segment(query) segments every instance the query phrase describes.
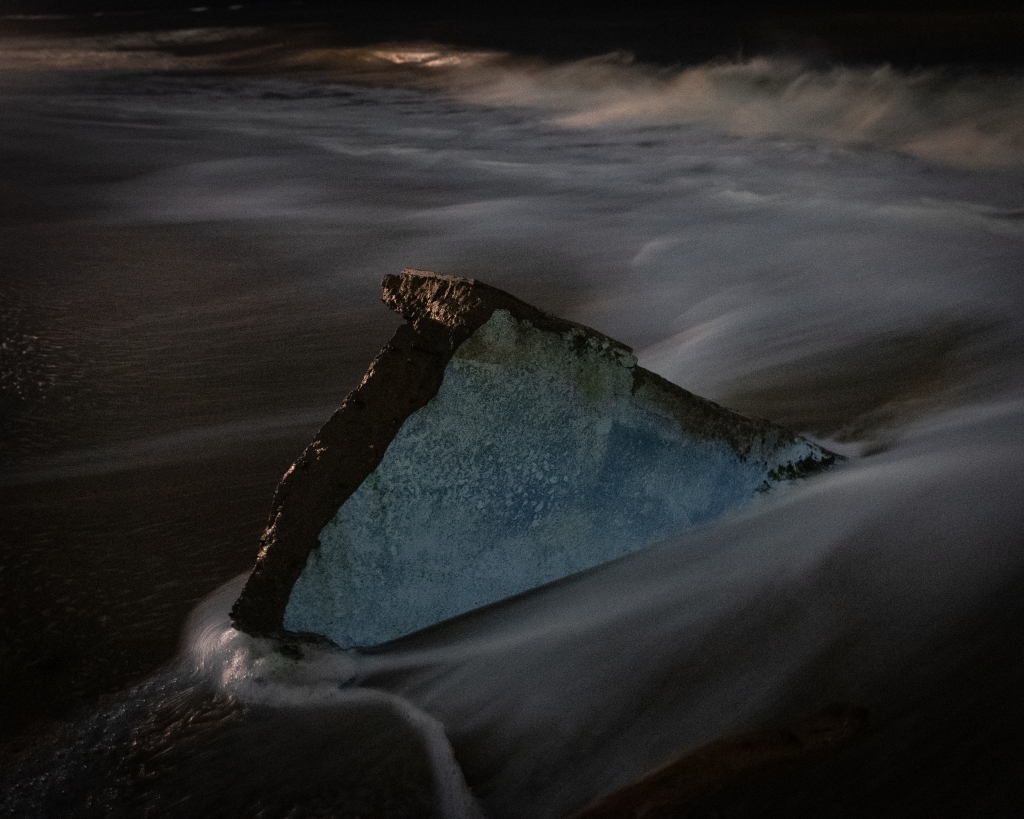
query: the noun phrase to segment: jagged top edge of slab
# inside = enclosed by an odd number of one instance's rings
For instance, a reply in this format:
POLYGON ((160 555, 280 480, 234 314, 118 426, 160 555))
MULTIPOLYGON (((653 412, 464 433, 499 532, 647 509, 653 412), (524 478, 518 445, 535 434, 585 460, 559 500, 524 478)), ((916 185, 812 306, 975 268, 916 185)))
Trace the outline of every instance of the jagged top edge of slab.
POLYGON ((497 288, 474 279, 447 275, 407 267, 397 275, 387 275, 382 281, 382 302, 412 323, 433 322, 448 328, 460 344, 487 321, 496 310, 505 309, 517 320, 529 322, 539 329, 569 335, 581 346, 591 346, 632 369, 634 394, 643 393, 689 432, 700 437, 725 441, 742 460, 749 454, 759 440, 778 445, 792 444, 800 437, 768 421, 745 416, 699 396, 638 365, 632 348, 588 326, 549 314, 497 288))
POLYGON ((407 267, 398 275, 386 275, 382 281, 382 301, 390 308, 414 324, 427 320, 440 324, 459 335, 470 335, 490 318, 495 310, 504 309, 519 320, 527 320, 540 329, 561 333, 570 332, 593 339, 604 348, 633 357, 632 348, 587 326, 548 314, 504 291, 475 279, 441 274, 407 267))

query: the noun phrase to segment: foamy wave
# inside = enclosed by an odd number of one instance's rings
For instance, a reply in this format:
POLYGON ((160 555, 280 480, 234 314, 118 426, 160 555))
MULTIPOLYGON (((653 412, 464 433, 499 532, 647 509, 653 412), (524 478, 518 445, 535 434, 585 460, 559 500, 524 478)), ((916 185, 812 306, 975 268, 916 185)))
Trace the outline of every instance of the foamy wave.
POLYGON ((241 577, 224 585, 200 603, 191 615, 185 630, 184 662, 222 692, 246 702, 276 705, 316 705, 349 700, 354 695, 350 689, 356 678, 356 663, 353 655, 316 644, 304 645, 299 649, 282 651, 282 645, 276 640, 255 638, 233 629, 229 617, 230 607, 240 592, 245 578, 241 577))
POLYGON ((1024 76, 1008 75, 955 74, 941 70, 902 72, 889 67, 810 69, 794 61, 764 58, 668 70, 633 64, 618 54, 608 58, 585 60, 560 65, 518 62, 490 63, 468 73, 451 71, 445 78, 450 90, 471 100, 488 104, 538 106, 551 112, 555 122, 569 128, 613 125, 710 123, 737 135, 817 139, 843 144, 871 144, 931 160, 971 166, 993 166, 1024 161, 1024 76))
POLYGON ((795 60, 762 57, 736 62, 718 62, 683 68, 660 68, 636 63, 622 52, 557 64, 490 51, 457 49, 422 43, 361 48, 300 50, 288 54, 286 67, 325 70, 349 80, 405 84, 438 90, 472 102, 496 106, 523 106, 542 109, 560 126, 579 128, 619 125, 680 125, 706 123, 741 136, 771 136, 879 146, 934 161, 978 167, 1024 162, 1024 75, 1007 73, 998 75, 936 69, 905 72, 890 67, 813 69, 795 60))
POLYGON ((492 50, 453 48, 431 43, 396 43, 344 48, 283 40, 268 30, 252 29, 202 29, 57 40, 7 38, 0 43, 0 68, 153 70, 226 68, 231 70, 298 71, 347 82, 417 87, 492 106, 523 106, 542 110, 555 124, 576 129, 606 126, 708 124, 740 136, 816 140, 845 145, 871 145, 938 162, 973 167, 995 167, 1024 162, 1024 73, 995 74, 941 69, 902 71, 886 66, 811 68, 795 60, 763 57, 679 68, 662 68, 636 63, 622 52, 562 63, 520 57, 492 50))

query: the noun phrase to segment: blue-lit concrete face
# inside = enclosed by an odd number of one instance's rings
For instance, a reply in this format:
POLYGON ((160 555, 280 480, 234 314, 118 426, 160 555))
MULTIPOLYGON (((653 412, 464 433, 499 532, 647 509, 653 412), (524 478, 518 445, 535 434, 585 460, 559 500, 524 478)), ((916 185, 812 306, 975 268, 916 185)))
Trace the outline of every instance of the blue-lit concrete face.
POLYGON ((436 397, 407 420, 390 445, 383 460, 325 528, 291 594, 284 617, 287 629, 323 634, 343 647, 375 645, 623 555, 665 536, 714 517, 753 496, 773 468, 821 452, 803 440, 765 452, 762 444, 742 459, 726 441, 685 432, 666 406, 666 396, 650 385, 633 392, 633 356, 582 331, 559 334, 540 330, 499 310, 455 353, 436 397))

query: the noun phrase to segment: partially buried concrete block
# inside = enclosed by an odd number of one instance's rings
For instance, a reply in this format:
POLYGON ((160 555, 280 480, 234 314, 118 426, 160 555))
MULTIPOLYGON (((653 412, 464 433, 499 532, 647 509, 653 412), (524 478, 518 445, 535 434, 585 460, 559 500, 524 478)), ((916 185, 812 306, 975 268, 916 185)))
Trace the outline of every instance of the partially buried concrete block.
POLYGON ((749 419, 696 396, 639 367, 629 348, 589 328, 548 315, 482 282, 406 270, 383 280, 383 300, 408 320, 373 363, 361 382, 281 481, 256 566, 232 612, 236 627, 254 634, 306 632, 325 636, 342 647, 378 645, 466 612, 600 564, 722 514, 778 482, 829 467, 836 458, 813 443, 768 422, 749 419))

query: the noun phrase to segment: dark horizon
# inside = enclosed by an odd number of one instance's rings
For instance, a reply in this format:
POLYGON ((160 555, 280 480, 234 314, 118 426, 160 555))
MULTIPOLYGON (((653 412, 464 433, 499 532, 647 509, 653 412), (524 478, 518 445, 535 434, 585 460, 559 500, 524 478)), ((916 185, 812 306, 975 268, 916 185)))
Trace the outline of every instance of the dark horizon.
POLYGON ((343 4, 327 0, 9 0, 0 6, 6 18, 0 21, 5 28, 28 33, 61 31, 88 34, 198 27, 268 26, 339 46, 391 41, 431 41, 455 46, 491 48, 556 59, 572 59, 616 51, 628 52, 641 61, 668 64, 780 54, 820 63, 890 64, 908 68, 937 65, 1016 66, 1024 56, 1024 13, 1015 5, 999 0, 970 4, 957 0, 928 3, 917 1, 846 0, 826 5, 789 0, 767 4, 739 0, 718 4, 648 2, 596 12, 577 2, 503 4, 489 7, 454 1, 426 6, 404 0, 367 4, 343 4))

